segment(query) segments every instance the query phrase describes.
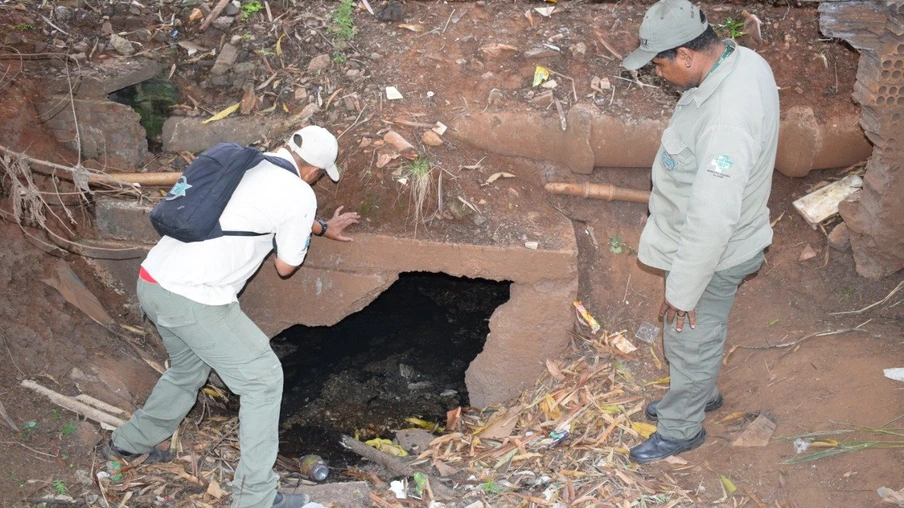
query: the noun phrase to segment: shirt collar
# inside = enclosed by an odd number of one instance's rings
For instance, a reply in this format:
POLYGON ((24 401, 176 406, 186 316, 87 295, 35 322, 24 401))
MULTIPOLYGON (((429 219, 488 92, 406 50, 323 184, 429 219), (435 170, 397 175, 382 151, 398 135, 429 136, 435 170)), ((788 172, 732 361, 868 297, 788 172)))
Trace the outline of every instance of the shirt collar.
POLYGON ((727 39, 722 42, 734 49, 722 63, 707 76, 703 80, 699 87, 688 90, 682 95, 677 104, 683 106, 692 102, 693 100, 698 108, 716 91, 724 80, 734 69, 738 64, 740 52, 736 42, 730 39, 727 39))
POLYGON ((272 153, 272 155, 288 160, 292 164, 295 169, 296 174, 300 175, 300 171, 298 166, 296 163, 294 158, 289 150, 284 147, 280 147, 277 151, 272 153))

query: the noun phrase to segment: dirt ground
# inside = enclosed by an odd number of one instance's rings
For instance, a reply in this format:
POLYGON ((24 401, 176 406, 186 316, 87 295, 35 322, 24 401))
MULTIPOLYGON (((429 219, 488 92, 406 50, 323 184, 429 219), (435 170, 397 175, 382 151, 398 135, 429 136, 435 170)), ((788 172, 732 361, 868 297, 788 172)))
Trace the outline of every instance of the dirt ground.
MULTIPOLYGON (((543 110, 527 101, 538 93, 530 87, 536 64, 542 63, 569 79, 560 78, 555 94, 567 106, 578 100, 596 104, 601 110, 628 117, 669 116, 676 94, 645 70, 640 80, 661 88, 637 87, 604 43, 623 56, 636 45, 636 28, 649 2, 603 3, 564 1, 550 18, 524 12, 541 2, 407 2, 402 21, 382 24, 360 7, 353 13, 358 36, 341 48, 328 28, 337 2, 272 2, 270 15, 285 29, 281 58, 272 55, 278 35, 262 10, 224 32, 213 28, 199 35, 196 25, 179 27, 182 38, 212 47, 236 34, 246 43, 241 58, 257 64, 256 84, 271 76, 266 67, 281 69, 279 82, 262 95, 260 110, 276 105, 294 114, 320 93, 325 105, 311 120, 341 133, 343 180, 337 187, 322 182, 316 189, 323 210, 344 204, 358 210, 366 220, 354 231, 414 235, 406 187, 398 182, 399 159, 377 168, 380 149, 374 144, 390 126, 409 139, 443 176, 444 209, 416 232, 426 238, 494 242, 502 235, 535 235, 522 227, 524 218, 564 213, 572 219, 579 247, 580 298, 606 329, 635 331, 644 322, 654 322, 662 294, 661 278, 639 266, 632 253, 647 213, 645 205, 546 196, 541 183, 573 175, 546 163, 488 155, 448 140, 437 148, 418 143, 422 130, 393 120, 428 123, 490 108, 543 110), (505 48, 497 58, 480 49, 495 42, 523 50, 546 43, 562 50, 543 60, 529 60, 505 48), (330 54, 330 69, 318 74, 306 73, 310 58, 330 54), (604 96, 590 89, 591 76, 607 77, 615 89, 604 96), (480 209, 470 215, 452 207, 460 196, 480 209), (395 85, 406 98, 389 103, 381 90, 395 85), (497 171, 516 176, 482 186, 497 171), (502 94, 502 102, 487 103, 493 89, 502 94), (305 88, 308 98, 297 101, 293 88, 305 88)), ((698 506, 752 504, 751 493, 768 507, 880 506, 876 488, 904 489, 904 455, 900 448, 867 449, 801 464, 784 464, 796 455, 791 441, 774 439, 765 448, 730 447, 739 423, 733 413, 767 413, 777 421, 776 437, 826 430, 862 430, 835 439, 868 440, 877 436, 862 428, 901 428, 904 384, 884 378, 883 369, 904 366, 904 307, 901 293, 864 312, 843 314, 883 300, 904 280, 900 274, 876 282, 857 277, 851 253, 829 249, 824 232, 810 228, 790 204, 820 182, 844 176, 844 169, 815 172, 799 180, 775 174, 770 206, 776 234, 762 271, 742 286, 732 315, 720 388, 727 402, 705 422, 710 437, 701 449, 682 455, 688 464, 661 463, 639 468, 651 478, 672 477, 691 493, 698 506), (730 478, 740 490, 734 497, 726 497, 720 475, 730 478), (807 244, 818 253, 814 259, 798 261, 807 244), (819 337, 812 334, 856 328, 861 330, 819 337)), ((0 185, 0 280, 5 291, 0 301, 0 402, 17 430, 0 421, 0 506, 30 506, 49 494, 67 492, 76 498, 96 490, 91 473, 100 468, 94 447, 106 434, 19 385, 32 378, 62 393, 78 394, 79 383, 70 373, 88 357, 122 376, 146 366, 135 360, 138 350, 162 363, 165 358, 154 335, 124 337, 105 329, 78 311, 42 280, 51 277, 60 258, 68 261, 119 324, 148 328, 124 296, 107 289, 79 257, 49 246, 40 229, 14 225, 7 175, 0 185)), ((821 38, 815 4, 705 3, 711 22, 718 25, 748 9, 762 19, 765 42, 756 49, 772 63, 784 107, 809 104, 823 121, 855 108, 850 99, 858 55, 840 41, 821 38)), ((35 55, 82 42, 100 42, 104 13, 120 32, 173 32, 159 20, 188 16, 169 2, 145 2, 149 8, 114 8, 111 2, 86 8, 69 23, 53 18, 67 37, 41 22, 59 2, 0 4, 0 26, 7 45, 35 55)), ((34 85, 50 67, 41 59, 15 63, 5 50, 0 111, 5 116, 0 143, 63 164, 73 155, 47 139, 33 119, 34 85)), ((173 77, 184 94, 178 112, 206 116, 242 98, 241 87, 212 85, 207 71, 212 60, 192 60, 169 39, 147 38, 141 49, 179 58, 173 77)), ((649 187, 648 170, 597 168, 586 180, 640 189, 649 187)), ((628 367, 640 380, 653 381, 667 376, 660 348, 640 344, 642 354, 628 367)), ((90 206, 72 207, 79 231, 68 236, 90 235, 90 206)), ((174 167, 175 154, 156 154, 145 169, 174 167)), ((121 393, 123 407, 141 403, 147 393, 121 393)), ((651 401, 664 392, 652 383, 644 395, 651 401)), ((100 51, 90 56, 96 64, 116 53, 100 51)), ((38 181, 48 191, 53 183, 38 181)))

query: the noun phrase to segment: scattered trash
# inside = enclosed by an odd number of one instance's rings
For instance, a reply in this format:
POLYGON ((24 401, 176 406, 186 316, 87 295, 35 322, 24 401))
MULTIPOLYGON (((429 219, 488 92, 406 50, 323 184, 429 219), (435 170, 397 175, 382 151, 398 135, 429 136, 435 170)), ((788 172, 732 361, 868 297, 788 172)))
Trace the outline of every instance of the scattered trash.
POLYGON ((411 475, 415 483, 415 489, 418 496, 422 496, 424 492, 427 485, 427 477, 424 473, 420 472, 415 472, 411 475))
POLYGON ((549 6, 545 7, 537 7, 533 9, 536 12, 545 17, 550 17, 553 12, 554 12, 556 7, 554 6, 549 6))
POLYGON ((533 250, 537 250, 540 244, 536 241, 527 241, 529 242, 525 242, 524 246, 529 249, 533 250))
POLYGON ((403 479, 404 480, 397 480, 391 482, 389 490, 395 495, 397 499, 407 499, 407 481, 403 479))
POLYGON ((635 334, 635 338, 636 338, 644 342, 652 344, 655 340, 658 335, 660 330, 657 326, 647 322, 642 322, 640 326, 635 334))
POLYGON ((542 84, 549 79, 550 75, 550 70, 542 66, 536 66, 533 81, 532 87, 536 87, 542 84))
POLYGON ((891 368, 883 370, 885 377, 893 380, 900 381, 904 381, 904 368, 891 368))
POLYGON ((803 453, 809 449, 812 440, 808 439, 797 438, 793 441, 793 445, 797 454, 803 453))
POLYGON ((549 80, 547 81, 541 85, 542 88, 549 89, 553 89, 557 87, 557 82, 554 80, 549 80))
POLYGON ((398 100, 403 99, 403 97, 396 87, 392 86, 388 86, 385 90, 387 100, 398 100))
POLYGON ((877 493, 886 503, 897 504, 897 506, 904 508, 904 489, 899 491, 895 491, 889 488, 885 487, 880 487, 877 491, 877 493))
POLYGON ((551 448, 556 446, 569 437, 570 433, 566 430, 561 431, 554 431, 550 432, 549 436, 552 441, 549 447, 551 448))
POLYGON ((636 346, 630 343, 626 337, 620 333, 612 337, 611 340, 612 345, 616 347, 620 351, 625 354, 629 354, 637 350, 636 346))
POLYGON ((591 314, 586 310, 581 301, 574 301, 573 304, 575 308, 580 321, 591 329, 591 333, 594 334, 598 332, 601 328, 599 324, 591 314))
POLYGON ((309 454, 311 455, 306 455, 299 459, 299 469, 302 475, 313 481, 322 482, 329 476, 329 469, 325 461, 319 455, 309 454))
POLYGON ((437 134, 440 136, 444 135, 447 129, 447 126, 441 122, 437 121, 435 125, 432 129, 437 134))
POLYGON ((759 414, 755 420, 749 424, 739 436, 732 442, 732 446, 741 447, 760 447, 768 445, 770 440, 776 429, 776 423, 770 418, 764 414, 759 414))

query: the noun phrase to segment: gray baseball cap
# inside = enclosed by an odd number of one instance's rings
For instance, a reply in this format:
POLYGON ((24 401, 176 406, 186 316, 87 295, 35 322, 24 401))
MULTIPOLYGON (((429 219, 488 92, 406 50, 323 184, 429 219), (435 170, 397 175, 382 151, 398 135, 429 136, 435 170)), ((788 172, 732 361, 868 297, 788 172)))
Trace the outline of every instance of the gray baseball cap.
POLYGON ((623 66, 629 70, 636 70, 647 64, 660 52, 678 47, 694 39, 703 33, 709 25, 707 21, 701 21, 700 9, 687 0, 661 0, 647 10, 639 30, 640 46, 623 60, 623 66))

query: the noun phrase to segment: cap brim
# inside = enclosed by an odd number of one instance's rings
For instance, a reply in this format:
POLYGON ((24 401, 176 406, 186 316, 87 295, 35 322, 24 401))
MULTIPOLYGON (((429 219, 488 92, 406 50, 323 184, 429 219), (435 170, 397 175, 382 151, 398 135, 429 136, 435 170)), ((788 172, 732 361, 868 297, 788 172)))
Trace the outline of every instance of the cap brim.
POLYGON ((333 182, 338 182, 340 178, 339 167, 335 164, 333 164, 325 169, 325 171, 329 177, 333 182))
POLYGON ((622 63, 623 67, 629 70, 636 70, 648 64, 658 53, 646 51, 639 47, 625 58, 622 63))

